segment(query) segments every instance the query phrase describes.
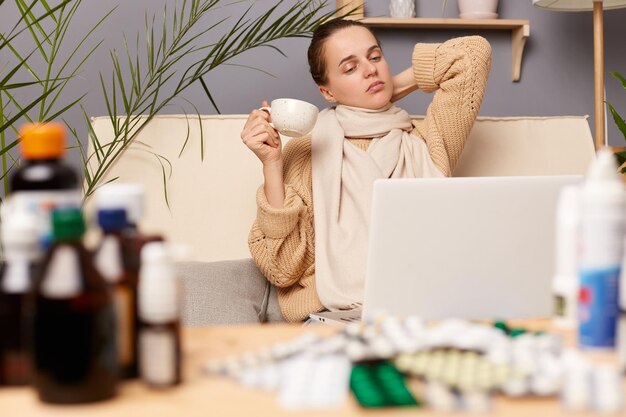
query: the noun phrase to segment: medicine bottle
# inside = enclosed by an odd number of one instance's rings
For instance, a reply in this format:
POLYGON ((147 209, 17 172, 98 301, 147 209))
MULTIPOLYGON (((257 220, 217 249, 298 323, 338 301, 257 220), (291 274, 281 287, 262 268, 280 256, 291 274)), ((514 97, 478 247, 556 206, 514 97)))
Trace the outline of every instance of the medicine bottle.
POLYGON ((120 375, 125 378, 133 378, 138 375, 137 364, 137 295, 137 284, 136 275, 131 274, 124 268, 122 245, 122 235, 127 225, 125 209, 102 209, 97 212, 98 223, 103 233, 100 243, 94 252, 94 263, 97 269, 105 280, 111 287, 116 316, 118 362, 120 367, 120 375))
POLYGON ((599 150, 596 158, 589 170, 584 183, 582 193, 581 230, 581 242, 579 272, 580 286, 578 304, 579 330, 579 345, 584 348, 614 349, 616 342, 616 331, 619 312, 618 300, 619 294, 619 281, 623 250, 624 234, 625 200, 624 187, 617 171, 617 165, 613 152, 605 148, 599 150))
POLYGON ((116 356, 116 337, 115 318, 109 286, 94 267, 91 254, 87 252, 81 241, 85 228, 81 212, 77 209, 53 210, 52 219, 54 241, 44 259, 41 272, 36 282, 34 291, 33 344, 33 383, 41 401, 53 403, 85 403, 107 399, 115 396, 118 371, 116 356))
POLYGON ((37 230, 34 225, 33 216, 24 211, 9 213, 3 209, 1 235, 5 262, 0 273, 0 385, 23 385, 30 382, 30 367, 29 332, 31 322, 27 307, 28 297, 33 285, 36 265, 40 257, 37 230))
POLYGON ((181 364, 179 290, 169 253, 164 243, 160 242, 154 242, 144 245, 141 254, 141 266, 139 282, 139 314, 141 322, 139 341, 140 376, 151 388, 163 388, 178 385, 181 381, 181 364))
POLYGON ((62 161, 65 151, 66 142, 65 131, 62 125, 54 122, 42 124, 25 124, 20 131, 20 143, 21 165, 11 174, 9 186, 10 193, 7 203, 14 210, 30 210, 37 218, 36 224, 40 231, 40 240, 43 248, 47 248, 51 242, 50 211, 55 208, 79 207, 81 203, 80 185, 78 177, 73 169, 62 161))

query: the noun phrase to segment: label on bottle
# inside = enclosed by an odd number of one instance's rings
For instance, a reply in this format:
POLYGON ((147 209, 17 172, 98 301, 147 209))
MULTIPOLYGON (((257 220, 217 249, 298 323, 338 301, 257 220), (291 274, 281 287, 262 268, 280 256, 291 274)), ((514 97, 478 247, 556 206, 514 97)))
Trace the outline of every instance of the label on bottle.
POLYGON ((45 270, 41 287, 41 292, 44 297, 55 299, 62 299, 75 297, 81 293, 82 289, 80 264, 78 254, 73 248, 66 246, 61 246, 56 249, 45 270))
POLYGON ((94 258, 94 263, 96 267, 106 281, 113 284, 119 282, 124 273, 120 244, 117 238, 107 235, 103 240, 99 249, 94 258))
POLYGON ((583 269, 580 274, 580 284, 578 310, 579 320, 579 342, 581 347, 600 348, 611 348, 615 346, 616 327, 619 314, 618 301, 618 290, 620 271, 619 267, 599 269, 583 269))
POLYGON ((26 210, 35 216, 42 246, 46 249, 52 241, 51 224, 51 211, 57 208, 76 208, 81 206, 81 195, 79 190, 69 190, 39 191, 19 191, 12 194, 7 202, 10 210, 26 210))
POLYGON ((117 339, 118 343, 118 356, 120 365, 127 366, 133 362, 134 358, 134 319, 132 305, 134 301, 130 290, 124 286, 117 286, 114 293, 114 303, 116 312, 118 335, 117 339))
POLYGON ((143 379, 150 384, 157 385, 173 385, 176 381, 176 345, 177 341, 173 332, 155 330, 149 328, 141 330, 140 343, 140 373, 143 379))
POLYGON ((31 265, 28 259, 15 259, 8 262, 7 263, 5 268, 4 275, 1 285, 0 291, 10 294, 22 294, 27 292, 30 288, 33 277, 31 277, 31 265))
POLYGON ((566 311, 566 300, 564 296, 559 294, 555 295, 553 299, 554 303, 554 315, 561 318, 565 317, 566 311))

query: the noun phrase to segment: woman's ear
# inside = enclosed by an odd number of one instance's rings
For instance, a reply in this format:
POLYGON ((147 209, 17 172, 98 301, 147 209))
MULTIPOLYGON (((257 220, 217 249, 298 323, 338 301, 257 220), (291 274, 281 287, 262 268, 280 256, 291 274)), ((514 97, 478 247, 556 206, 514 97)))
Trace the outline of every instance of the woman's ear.
POLYGON ((320 85, 319 88, 319 90, 321 94, 327 101, 332 103, 336 103, 337 101, 332 93, 329 89, 325 87, 320 85))

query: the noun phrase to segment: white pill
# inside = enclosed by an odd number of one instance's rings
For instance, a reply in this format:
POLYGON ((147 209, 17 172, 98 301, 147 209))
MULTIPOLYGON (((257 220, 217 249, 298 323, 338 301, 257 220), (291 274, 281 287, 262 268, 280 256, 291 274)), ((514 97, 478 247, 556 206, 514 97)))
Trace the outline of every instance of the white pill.
POLYGON ((396 352, 393 346, 386 338, 382 337, 378 337, 370 341, 370 347, 372 351, 378 358, 382 358, 384 359, 392 357, 396 352))
POLYGON ((428 404, 437 411, 444 412, 450 412, 456 409, 457 405, 456 398, 449 388, 443 384, 438 382, 428 382, 426 388, 426 396, 428 404))
POLYGON ((501 387, 502 391, 507 395, 513 397, 517 397, 525 395, 529 393, 529 383, 527 378, 521 378, 517 377, 519 378, 514 378, 510 379, 504 383, 501 387))
POLYGON ((490 409, 490 403, 491 403, 489 394, 486 391, 476 390, 462 392, 462 398, 465 409, 470 412, 475 413, 487 413, 490 409))

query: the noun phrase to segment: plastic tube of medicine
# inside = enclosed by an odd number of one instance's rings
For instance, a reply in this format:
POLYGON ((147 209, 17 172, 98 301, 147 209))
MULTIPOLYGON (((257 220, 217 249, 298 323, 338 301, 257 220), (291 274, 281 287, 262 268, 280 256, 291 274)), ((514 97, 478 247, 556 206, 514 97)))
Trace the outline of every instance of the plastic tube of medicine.
POLYGON ((623 185, 618 173, 615 157, 611 151, 605 148, 598 151, 597 158, 592 165, 587 175, 582 194, 581 237, 581 253, 579 275, 579 301, 578 305, 579 327, 579 345, 584 348, 615 348, 617 320, 619 313, 618 299, 619 293, 619 282, 624 234, 625 200, 623 185))
POLYGON ((554 319, 555 326, 566 328, 574 328, 577 322, 578 282, 578 258, 581 209, 581 187, 577 185, 570 185, 563 188, 560 193, 557 207, 556 220, 556 269, 553 281, 554 319))

